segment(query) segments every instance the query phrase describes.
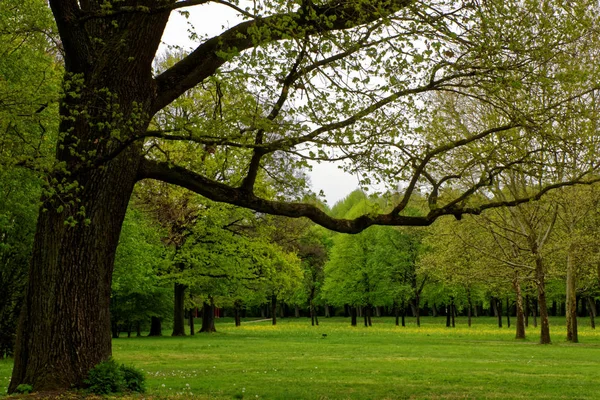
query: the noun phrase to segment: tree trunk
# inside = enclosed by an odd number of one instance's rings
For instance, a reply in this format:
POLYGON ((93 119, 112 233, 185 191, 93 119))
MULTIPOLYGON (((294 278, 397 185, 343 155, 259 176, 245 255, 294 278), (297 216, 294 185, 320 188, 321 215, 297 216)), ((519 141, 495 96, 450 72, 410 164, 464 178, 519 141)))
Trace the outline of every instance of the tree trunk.
POLYGON ((141 333, 141 325, 140 321, 137 321, 136 324, 136 337, 140 337, 142 336, 141 333))
POLYGON ((241 315, 242 301, 240 300, 235 300, 234 303, 234 314, 235 326, 237 327, 241 326, 241 315))
POLYGON ((414 300, 414 310, 416 319, 417 327, 420 327, 420 297, 421 296, 417 295, 414 300))
POLYGON ((373 326, 372 325, 372 320, 373 306, 368 304, 366 312, 368 324, 369 327, 373 326))
POLYGON ((195 312, 195 308, 190 308, 189 310, 189 314, 188 319, 190 331, 190 335, 195 335, 195 327, 194 322, 195 312))
POLYGON ((492 308, 494 317, 498 317, 499 311, 498 313, 497 301, 495 297, 491 297, 490 303, 492 308))
POLYGON ((355 306, 351 306, 350 308, 351 320, 351 326, 357 326, 357 309, 355 306))
POLYGON ((325 314, 325 318, 330 318, 331 314, 330 316, 330 309, 329 305, 325 304, 324 308, 325 314))
POLYGON ((295 318, 299 318, 300 316, 300 307, 297 305, 295 305, 294 310, 294 314, 295 318))
POLYGON ((500 299, 499 298, 495 298, 497 312, 498 326, 500 328, 502 328, 503 324, 502 323, 502 304, 500 299))
POLYGON ((451 305, 451 312, 452 310, 451 319, 452 326, 454 329, 455 325, 455 318, 457 314, 456 306, 453 301, 451 305))
POLYGON ((402 309, 402 315, 401 322, 403 327, 407 326, 406 325, 406 321, 405 323, 406 318, 407 310, 405 302, 403 302, 402 309))
POLYGON ((446 306, 445 310, 446 312, 446 326, 448 329, 451 325, 451 307, 447 305, 446 306))
POLYGON ((151 324, 150 331, 148 335, 149 336, 162 336, 162 322, 160 318, 156 317, 152 316, 154 317, 151 317, 151 324))
POLYGON ((395 319, 395 326, 399 326, 400 311, 399 310, 398 304, 395 301, 393 306, 395 319))
POLYGON ((577 308, 576 285, 576 280, 575 263, 573 257, 574 248, 571 244, 567 256, 567 266, 566 289, 566 304, 565 311, 567 334, 566 340, 573 343, 578 343, 577 320, 577 308))
POLYGON ((204 301, 202 312, 202 324, 200 332, 205 333, 209 333, 216 332, 215 324, 214 302, 213 304, 212 298, 209 298, 209 302, 204 301))
POLYGON ((346 318, 350 316, 350 306, 347 304, 345 304, 344 307, 344 318, 346 318))
POLYGON ((536 268, 535 272, 537 289, 538 289, 538 304, 541 324, 540 343, 543 344, 547 344, 551 343, 548 314, 545 287, 545 271, 542 259, 538 254, 536 257, 536 268))
MULTIPOLYGON (((90 369, 111 356, 111 335, 109 306, 114 258, 125 213, 138 173, 142 151, 142 141, 128 147, 120 153, 114 152, 120 145, 114 135, 139 134, 144 133, 154 112, 152 105, 156 90, 151 68, 169 13, 144 13, 128 14, 126 23, 112 25, 102 18, 86 22, 85 26, 68 20, 77 17, 69 11, 70 18, 61 13, 59 28, 65 51, 65 87, 69 87, 59 109, 61 118, 55 164, 64 166, 51 174, 46 181, 56 183, 43 197, 34 240, 29 271, 29 280, 19 324, 12 378, 9 389, 12 394, 19 384, 32 384, 34 391, 56 390, 81 387, 90 369), (102 160, 102 168, 90 166, 89 161, 102 160), (93 40, 87 33, 93 32, 93 40)), ((55 11, 65 4, 53 0, 52 5, 55 11)))
POLYGON ((532 311, 534 323, 534 327, 537 327, 537 300, 535 299, 532 300, 533 304, 532 311))
POLYGON ((174 312, 173 329, 172 336, 185 336, 185 311, 184 307, 185 299, 185 291, 187 288, 187 286, 179 283, 174 283, 174 312))
POLYGON ((435 303, 433 303, 432 309, 432 313, 433 317, 437 317, 438 315, 438 311, 435 303))
POLYGON ((471 291, 469 290, 467 290, 467 304, 468 310, 467 314, 468 318, 468 327, 471 327, 472 325, 472 308, 473 308, 471 296, 471 291))
POLYGON ((526 295, 525 298, 525 310, 524 314, 525 320, 525 327, 528 327, 529 316, 530 312, 530 300, 529 295, 526 295))
POLYGON ((114 339, 119 338, 119 327, 116 321, 111 321, 111 325, 112 337, 114 339))
POLYGON ((277 307, 277 297, 276 295, 272 295, 271 298, 271 309, 272 325, 276 325, 277 321, 276 313, 277 307))
POLYGON ((508 296, 506 299, 506 311, 507 323, 507 327, 510 328, 510 304, 508 296))
POLYGON ((517 274, 513 280, 513 287, 515 291, 516 299, 516 339, 525 339, 525 319, 523 307, 523 298, 522 294, 521 287, 518 275, 517 274))
POLYGON ((592 329, 595 329, 595 321, 596 311, 595 304, 594 300, 590 297, 587 297, 588 305, 588 310, 590 318, 590 325, 592 329))

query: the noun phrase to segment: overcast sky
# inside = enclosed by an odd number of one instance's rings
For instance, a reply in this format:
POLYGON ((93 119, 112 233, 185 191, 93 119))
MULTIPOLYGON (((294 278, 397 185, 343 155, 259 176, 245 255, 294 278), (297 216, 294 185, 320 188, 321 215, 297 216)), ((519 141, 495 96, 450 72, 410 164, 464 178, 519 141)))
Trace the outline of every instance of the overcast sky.
MULTIPOLYGON (((177 45, 186 51, 195 48, 197 43, 189 39, 190 22, 199 35, 205 35, 214 36, 226 29, 236 25, 241 20, 231 8, 225 6, 212 3, 213 4, 190 7, 185 9, 191 13, 188 20, 176 12, 172 12, 163 37, 163 45, 160 52, 165 51, 168 45, 177 45)), ((313 189, 317 193, 322 190, 325 195, 327 203, 331 206, 358 187, 358 178, 342 171, 334 164, 330 163, 314 164, 313 171, 309 174, 313 189)))

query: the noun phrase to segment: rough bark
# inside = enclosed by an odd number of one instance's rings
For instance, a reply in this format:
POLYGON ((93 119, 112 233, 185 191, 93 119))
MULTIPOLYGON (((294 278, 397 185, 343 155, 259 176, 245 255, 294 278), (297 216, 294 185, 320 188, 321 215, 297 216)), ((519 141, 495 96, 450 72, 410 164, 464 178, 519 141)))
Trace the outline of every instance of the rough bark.
POLYGON ((187 286, 179 283, 174 283, 174 312, 173 329, 172 336, 185 336, 185 310, 184 306, 185 302, 185 291, 187 288, 187 286))

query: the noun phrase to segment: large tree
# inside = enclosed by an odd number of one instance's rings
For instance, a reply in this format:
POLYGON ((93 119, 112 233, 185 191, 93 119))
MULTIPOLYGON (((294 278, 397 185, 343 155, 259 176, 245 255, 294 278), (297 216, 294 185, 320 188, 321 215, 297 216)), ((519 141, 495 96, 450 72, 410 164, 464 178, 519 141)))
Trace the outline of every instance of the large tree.
MULTIPOLYGON (((114 257, 125 212, 136 181, 152 178, 185 187, 216 201, 223 201, 265 212, 296 217, 305 216, 333 230, 354 233, 373 225, 427 225, 443 214, 475 213, 501 203, 516 204, 538 197, 556 182, 548 182, 539 191, 517 199, 470 204, 467 199, 490 184, 499 173, 516 165, 526 172, 532 151, 498 157, 493 148, 518 139, 518 132, 541 136, 574 96, 579 98, 596 84, 595 61, 579 65, 573 60, 593 37, 594 3, 534 2, 472 2, 436 0, 425 3, 404 0, 348 1, 258 1, 248 8, 226 1, 215 2, 238 10, 246 20, 214 37, 202 39, 195 50, 158 75, 153 75, 152 65, 170 12, 211 2, 207 0, 49 0, 62 45, 65 70, 56 155, 45 176, 48 185, 44 193, 33 248, 26 298, 19 327, 11 392, 21 383, 31 383, 35 390, 62 389, 81 385, 91 367, 110 356, 109 303, 114 257), (301 157, 319 160, 346 159, 351 171, 372 171, 364 179, 384 178, 394 187, 400 179, 409 182, 391 211, 360 216, 352 220, 332 218, 315 205, 294 203, 287 193, 276 194, 255 185, 259 174, 278 182, 284 173, 305 162, 301 157), (449 131, 431 143, 421 135, 420 121, 428 113, 426 92, 443 89, 501 109, 500 119, 449 131), (204 85, 214 98, 213 112, 194 122, 158 131, 152 121, 161 110, 196 85, 204 85), (220 170, 226 176, 232 164, 244 166, 244 178, 215 181, 193 165, 175 165, 159 144, 175 140, 194 143, 200 159, 209 159, 216 147, 230 155, 220 170), (548 104, 512 107, 511 99, 527 97, 534 91, 559 86, 565 82, 579 90, 568 98, 557 98, 548 104), (419 217, 402 213, 416 189, 424 185, 431 187, 430 212, 419 217), (227 81, 248 87, 253 96, 228 102, 219 82, 227 81), (444 160, 480 143, 475 160, 461 158, 450 169, 444 160), (462 189, 456 196, 443 198, 436 195, 451 184, 462 189)), ((577 179, 582 180, 595 165, 588 164, 577 179)), ((568 146, 589 145, 583 139, 568 146)), ((558 140, 548 145, 561 146, 558 140)))

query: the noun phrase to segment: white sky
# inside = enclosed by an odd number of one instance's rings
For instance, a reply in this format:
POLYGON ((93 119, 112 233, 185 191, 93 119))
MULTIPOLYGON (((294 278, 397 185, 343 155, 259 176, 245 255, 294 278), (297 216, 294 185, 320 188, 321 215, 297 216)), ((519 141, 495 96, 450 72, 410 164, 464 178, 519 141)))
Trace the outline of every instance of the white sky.
MULTIPOLYGON (((212 4, 190 7, 185 10, 191 14, 188 20, 176 12, 172 12, 162 39, 164 44, 159 52, 166 50, 168 45, 177 45, 186 51, 195 48, 197 43, 189 39, 190 22, 198 34, 213 36, 217 35, 225 29, 234 26, 241 20, 231 8, 213 3, 212 4)), ((317 193, 323 191, 328 204, 332 206, 355 189, 359 187, 358 178, 339 169, 336 164, 330 163, 313 164, 313 171, 309 174, 313 190, 317 193)))

